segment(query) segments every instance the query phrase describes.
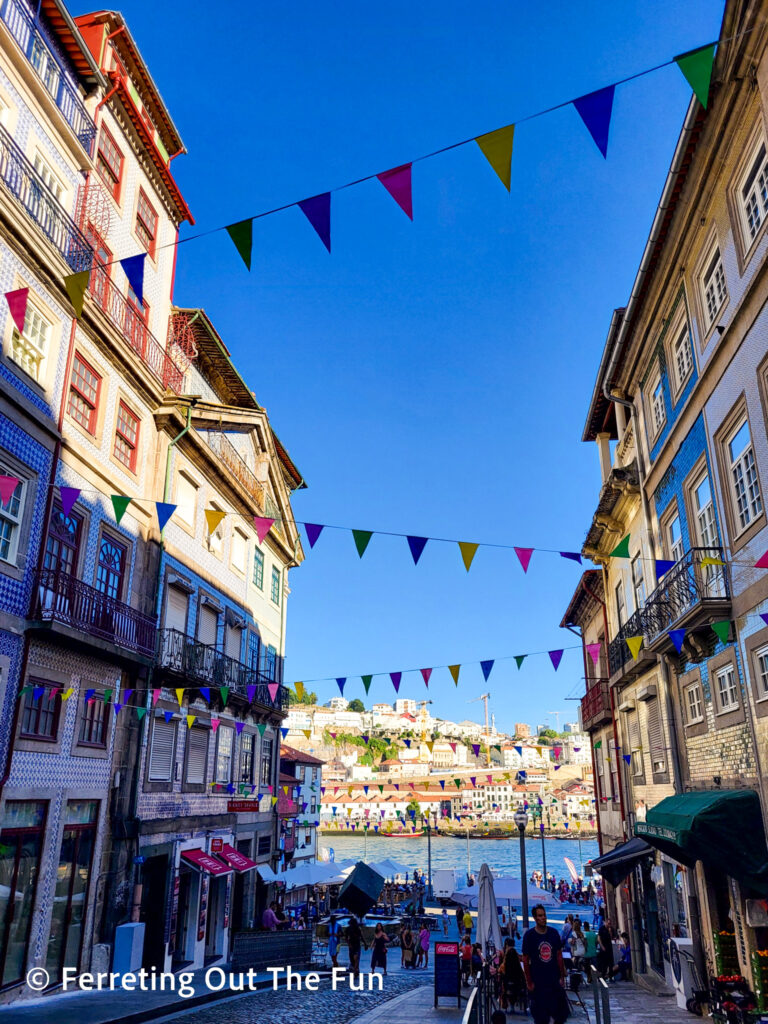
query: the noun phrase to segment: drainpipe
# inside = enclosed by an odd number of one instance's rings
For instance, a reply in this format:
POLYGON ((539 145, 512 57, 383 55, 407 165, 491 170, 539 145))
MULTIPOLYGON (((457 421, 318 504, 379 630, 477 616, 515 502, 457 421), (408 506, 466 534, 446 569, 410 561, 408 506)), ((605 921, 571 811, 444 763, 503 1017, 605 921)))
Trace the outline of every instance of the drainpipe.
MULTIPOLYGON (((566 628, 580 638, 582 646, 582 652, 585 677, 585 686, 588 691, 588 676, 586 648, 584 641, 583 630, 577 629, 571 626, 567 626, 566 628)), ((595 818, 597 825, 597 837, 598 841, 599 855, 603 854, 603 842, 598 803, 595 798, 595 818)), ((593 772, 593 789, 596 795, 598 793, 598 789, 596 765, 594 747, 590 737, 590 749, 593 772)))

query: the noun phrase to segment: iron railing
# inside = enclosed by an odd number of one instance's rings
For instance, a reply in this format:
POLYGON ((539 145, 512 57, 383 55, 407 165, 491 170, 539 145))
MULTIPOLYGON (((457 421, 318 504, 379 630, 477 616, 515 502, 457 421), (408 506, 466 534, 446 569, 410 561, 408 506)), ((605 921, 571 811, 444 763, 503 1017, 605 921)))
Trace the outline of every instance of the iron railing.
POLYGON ((71 575, 60 570, 44 569, 38 573, 32 618, 43 622, 60 623, 80 632, 138 653, 146 657, 154 657, 156 638, 156 619, 102 592, 71 575))
POLYGON ((610 719, 612 714, 608 679, 588 680, 589 689, 581 701, 581 709, 582 723, 585 729, 610 719))
POLYGON ((90 275, 89 291, 93 300, 117 328, 129 346, 161 385, 178 395, 183 391, 184 372, 148 328, 136 306, 129 301, 112 280, 106 268, 97 264, 90 275))
POLYGON ((159 632, 158 665, 170 673, 194 680, 203 685, 214 687, 227 687, 252 702, 256 701, 268 707, 282 708, 288 705, 288 689, 281 685, 282 658, 276 659, 274 676, 247 665, 221 652, 214 646, 201 643, 178 630, 167 628, 159 632), (279 686, 273 699, 270 694, 269 687, 279 686))
POLYGON ((226 435, 222 432, 210 430, 207 434, 208 445, 228 470, 254 499, 263 511, 267 512, 266 493, 264 486, 258 479, 226 435))
POLYGON ((65 260, 74 273, 90 269, 93 261, 93 248, 75 223, 69 216, 6 130, 0 124, 0 180, 65 260))
POLYGON ((609 644, 608 653, 609 669, 611 676, 624 667, 627 662, 631 660, 632 656, 626 641, 628 638, 647 635, 645 610, 647 603, 643 607, 635 612, 619 630, 609 644))
POLYGON ((80 97, 74 84, 69 80, 37 26, 31 13, 25 5, 16 0, 4 0, 0 6, 0 18, 5 24, 40 80, 89 156, 93 156, 96 131, 95 125, 80 97))

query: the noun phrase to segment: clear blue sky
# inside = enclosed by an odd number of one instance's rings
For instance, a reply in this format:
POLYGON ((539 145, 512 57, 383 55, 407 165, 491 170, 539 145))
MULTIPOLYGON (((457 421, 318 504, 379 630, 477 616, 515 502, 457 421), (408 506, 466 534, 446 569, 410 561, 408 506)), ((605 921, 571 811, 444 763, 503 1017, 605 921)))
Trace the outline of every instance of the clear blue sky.
MULTIPOLYGON (((627 299, 691 91, 673 66, 617 89, 607 162, 603 160, 572 107, 519 127, 509 197, 474 144, 415 166, 413 225, 375 181, 333 196, 333 255, 329 256, 297 208, 257 222, 252 273, 248 274, 227 237, 221 234, 180 247, 175 301, 205 307, 310 486, 293 500, 296 519, 524 546, 579 549, 595 506, 599 482, 596 450, 579 440, 612 309, 627 299)), ((121 8, 190 151, 172 165, 201 230, 317 193, 590 91, 718 37, 723 0, 526 4, 477 2, 361 3, 357 0, 271 4, 123 1, 121 8)), ((349 533, 326 532, 290 580, 287 679, 306 679, 471 661, 576 644, 558 624, 580 574, 577 564, 536 553, 525 577, 513 553, 481 548, 468 575, 454 546, 430 544, 414 568, 404 540, 375 537, 361 562, 349 533)), ((497 664, 488 687, 499 727, 546 721, 551 709, 575 719, 583 669, 578 651, 570 651, 555 674, 546 657, 497 664)), ((456 690, 446 669, 435 672, 429 689, 434 715, 479 718, 483 707, 466 703, 484 691, 479 665, 464 668, 456 690)), ((425 696, 421 677, 404 676, 400 696, 425 696)), ((377 678, 368 701, 394 699, 389 679, 377 678)), ((310 685, 324 701, 338 692, 335 682, 310 685)), ((351 678, 344 695, 365 697, 360 680, 351 678)))

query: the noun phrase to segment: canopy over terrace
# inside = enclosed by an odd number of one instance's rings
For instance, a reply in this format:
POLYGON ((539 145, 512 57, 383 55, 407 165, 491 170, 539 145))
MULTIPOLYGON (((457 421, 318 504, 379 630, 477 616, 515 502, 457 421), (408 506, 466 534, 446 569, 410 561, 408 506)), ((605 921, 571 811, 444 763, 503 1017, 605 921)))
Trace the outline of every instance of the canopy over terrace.
MULTIPOLYGON (((522 892, 521 883, 519 879, 504 876, 493 879, 493 887, 498 907, 508 902, 520 904, 522 899, 522 892)), ((527 885, 528 900, 530 905, 540 904, 546 908, 555 909, 562 909, 560 901, 551 893, 535 886, 527 885)), ((452 894, 452 900, 462 906, 476 909, 479 895, 479 885, 474 885, 459 889, 452 894)))

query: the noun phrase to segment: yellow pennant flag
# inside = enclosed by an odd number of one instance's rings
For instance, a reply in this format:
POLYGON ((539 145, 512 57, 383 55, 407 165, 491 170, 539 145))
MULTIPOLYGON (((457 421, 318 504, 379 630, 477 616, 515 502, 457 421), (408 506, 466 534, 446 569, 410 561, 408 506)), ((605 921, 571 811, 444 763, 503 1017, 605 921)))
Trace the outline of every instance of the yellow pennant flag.
POLYGON ((305 692, 305 688, 303 682, 297 682, 294 684, 296 696, 299 701, 303 700, 305 692))
POLYGON ((426 745, 429 752, 431 754, 433 750, 434 744, 433 742, 427 742, 426 745))
POLYGON ((705 557, 700 560, 700 567, 715 566, 724 566, 725 564, 723 560, 717 558, 711 557, 705 557))
POLYGON ((632 655, 633 659, 637 659, 638 655, 643 643, 643 635, 635 636, 626 638, 626 642, 632 655))
POLYGON ((275 806, 276 803, 278 798, 276 796, 272 796, 271 799, 272 806, 275 806))
POLYGON ((186 715, 187 727, 190 728, 196 720, 196 716, 191 714, 186 715))
POLYGON ((541 757, 542 753, 542 746, 536 746, 535 748, 539 757, 541 757))
POLYGON ((175 691, 177 699, 177 702, 181 707, 184 694, 184 688, 177 688, 175 691))
POLYGON ((581 823, 580 822, 576 822, 576 829, 580 831, 581 827, 581 823))
POLYGON ((226 516, 226 512, 216 509, 205 509, 205 516, 209 534, 214 533, 218 526, 225 517, 226 516))
POLYGON ((311 730, 302 730, 303 733, 307 739, 311 739, 311 730))
POLYGON ((480 544, 471 542, 458 542, 465 567, 468 572, 480 544))
POLYGON ((288 786, 283 786, 282 789, 284 794, 287 795, 288 791, 288 786))
POLYGON ((454 681, 455 685, 458 685, 459 676, 461 665, 454 665, 448 666, 451 675, 454 681))
POLYGON ((83 309, 85 293, 87 289, 90 275, 90 271, 87 270, 69 275, 64 278, 65 288, 74 308, 76 320, 81 318, 83 309))
POLYGON ((72 695, 74 691, 74 688, 70 686, 70 687, 66 689, 62 695, 62 701, 67 701, 72 695))
POLYGON ((514 125, 509 125, 478 137, 475 140, 486 158, 509 192, 511 184, 511 163, 514 133, 514 125))

